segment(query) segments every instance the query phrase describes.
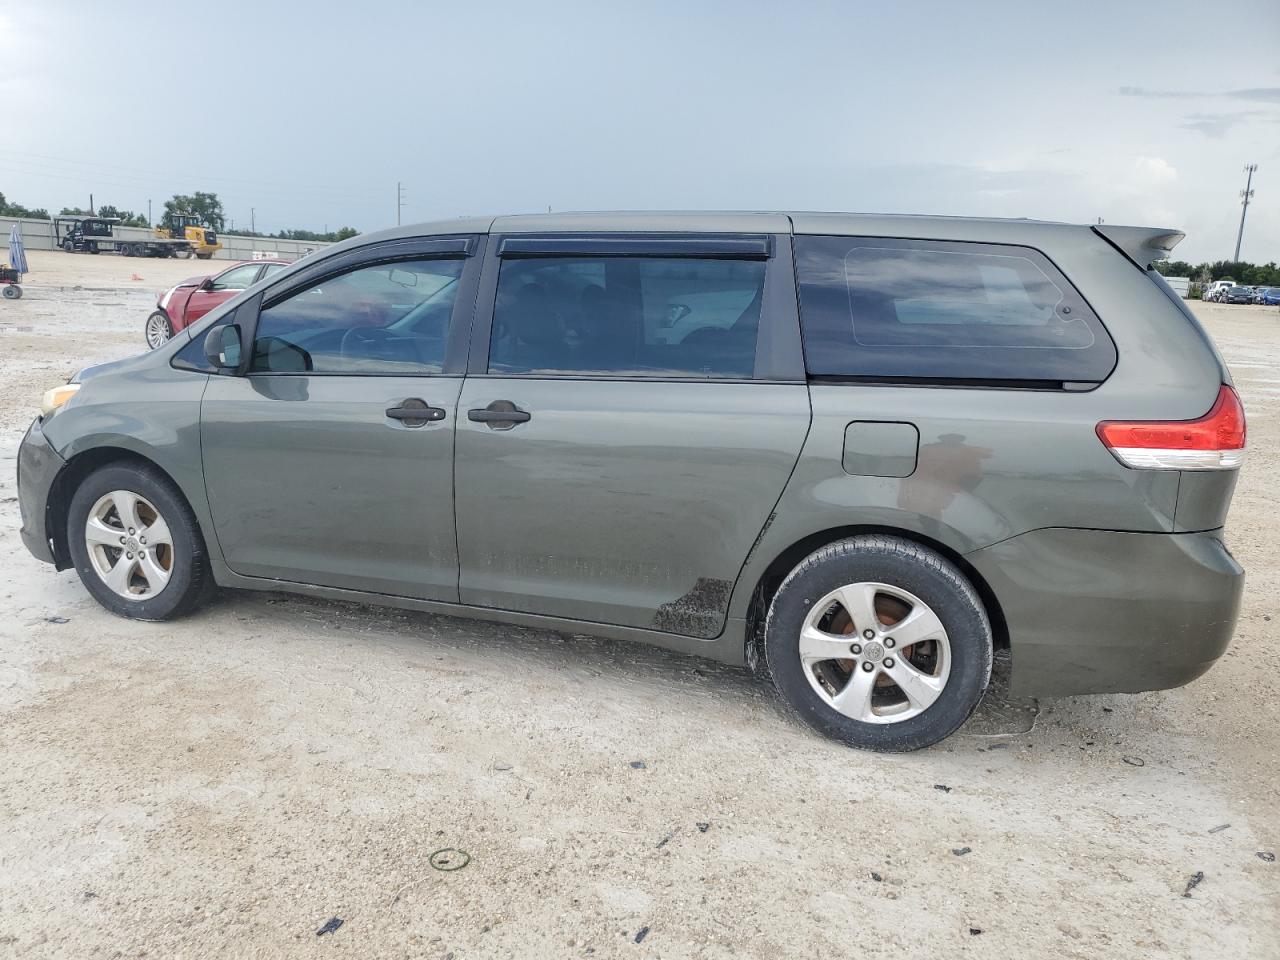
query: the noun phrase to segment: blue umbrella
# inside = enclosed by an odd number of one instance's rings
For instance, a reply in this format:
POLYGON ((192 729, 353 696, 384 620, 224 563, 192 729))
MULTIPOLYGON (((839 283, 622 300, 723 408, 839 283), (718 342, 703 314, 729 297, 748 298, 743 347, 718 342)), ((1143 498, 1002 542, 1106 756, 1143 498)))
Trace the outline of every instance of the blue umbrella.
POLYGON ((9 237, 9 265, 20 274, 25 274, 29 269, 19 225, 14 224, 9 237))

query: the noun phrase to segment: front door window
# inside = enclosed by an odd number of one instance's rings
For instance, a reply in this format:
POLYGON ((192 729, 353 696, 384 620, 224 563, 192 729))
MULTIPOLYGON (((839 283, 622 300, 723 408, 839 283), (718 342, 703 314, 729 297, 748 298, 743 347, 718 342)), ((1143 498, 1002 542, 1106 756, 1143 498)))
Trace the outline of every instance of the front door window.
POLYGON ((442 371, 449 325, 464 259, 425 259, 368 265, 325 280, 261 311, 250 373, 306 372, 340 374, 437 374, 442 371))

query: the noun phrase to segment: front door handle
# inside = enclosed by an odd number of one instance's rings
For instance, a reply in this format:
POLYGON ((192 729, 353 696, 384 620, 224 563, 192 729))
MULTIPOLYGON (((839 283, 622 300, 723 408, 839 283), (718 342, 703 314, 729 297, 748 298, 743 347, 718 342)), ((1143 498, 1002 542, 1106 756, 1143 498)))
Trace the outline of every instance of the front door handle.
POLYGON ((507 400, 495 400, 486 407, 469 410, 467 415, 469 420, 488 424, 491 429, 502 430, 510 429, 518 423, 523 423, 531 420, 531 414, 517 408, 515 404, 507 400))
POLYGON ((429 423, 443 420, 446 415, 446 409, 432 406, 420 398, 410 398, 403 401, 398 405, 386 409, 385 414, 388 418, 399 420, 405 427, 420 427, 429 423))

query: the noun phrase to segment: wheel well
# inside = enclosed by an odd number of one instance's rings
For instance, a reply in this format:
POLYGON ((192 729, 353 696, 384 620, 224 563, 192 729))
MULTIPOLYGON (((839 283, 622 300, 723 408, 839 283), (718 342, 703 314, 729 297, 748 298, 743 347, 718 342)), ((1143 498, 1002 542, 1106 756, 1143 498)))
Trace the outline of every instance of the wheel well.
POLYGON ((152 460, 133 451, 115 447, 98 447, 83 452, 72 457, 58 474, 50 490, 46 507, 46 528, 53 545, 56 569, 63 570, 73 566, 69 551, 67 525, 70 502, 81 482, 94 471, 109 464, 132 462, 149 467, 166 477, 181 494, 181 489, 167 472, 152 460))
POLYGON ((758 580, 753 593, 748 614, 747 645, 747 663, 763 662, 759 648, 752 648, 762 642, 764 620, 774 595, 785 578, 807 556, 831 543, 857 535, 878 534, 899 537, 933 550, 955 565, 972 584, 979 595, 991 624, 994 643, 997 650, 1008 650, 1010 645, 1007 623, 995 594, 986 582, 963 556, 943 543, 916 532, 887 526, 862 525, 835 528, 811 534, 782 551, 770 564, 758 580))

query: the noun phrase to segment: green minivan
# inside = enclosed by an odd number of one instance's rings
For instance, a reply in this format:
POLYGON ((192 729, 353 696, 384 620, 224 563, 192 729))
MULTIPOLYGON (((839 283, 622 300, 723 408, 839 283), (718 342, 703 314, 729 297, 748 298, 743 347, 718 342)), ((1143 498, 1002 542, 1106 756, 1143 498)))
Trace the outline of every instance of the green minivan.
POLYGON ((185 615, 220 588, 284 590, 642 641, 767 672, 786 704, 817 730, 857 747, 905 751, 938 742, 964 724, 986 691, 996 651, 1007 651, 1013 693, 1048 696, 1161 689, 1192 681, 1223 653, 1233 632, 1244 577, 1221 532, 1245 448, 1244 414, 1222 359, 1191 313, 1152 268, 1183 236, 1167 229, 948 218, 810 213, 629 213, 494 217, 398 228, 333 245, 259 282, 149 353, 91 368, 50 393, 18 452, 24 542, 38 559, 78 572, 87 590, 114 614, 150 621, 185 615))

